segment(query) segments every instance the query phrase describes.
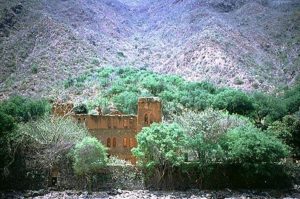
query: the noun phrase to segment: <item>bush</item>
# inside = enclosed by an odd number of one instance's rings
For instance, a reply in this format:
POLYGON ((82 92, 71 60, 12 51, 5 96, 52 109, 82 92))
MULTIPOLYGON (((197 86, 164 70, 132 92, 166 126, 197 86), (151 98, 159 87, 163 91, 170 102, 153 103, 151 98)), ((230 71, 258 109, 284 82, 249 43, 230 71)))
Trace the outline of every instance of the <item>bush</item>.
POLYGON ((241 92, 242 91, 228 89, 223 91, 216 95, 214 100, 212 104, 213 107, 217 109, 224 110, 224 109, 230 112, 231 113, 235 113, 243 115, 245 115, 249 113, 254 109, 252 100, 245 93, 241 92))
POLYGON ((76 174, 81 176, 84 175, 90 175, 93 173, 98 171, 105 166, 107 161, 107 157, 106 148, 95 138, 89 137, 85 137, 81 142, 77 143, 74 149, 73 153, 74 159, 74 163, 73 167, 76 174))
POLYGON ((79 143, 77 143, 72 154, 74 159, 74 163, 73 166, 74 170, 77 175, 86 177, 89 186, 88 190, 91 191, 91 179, 94 173, 95 173, 105 166, 107 162, 107 157, 106 148, 95 138, 90 137, 86 137, 79 143))
POLYGON ((132 92, 125 91, 125 92, 120 93, 120 94, 115 96, 113 99, 118 109, 119 110, 123 113, 130 114, 136 114, 137 112, 137 108, 138 96, 136 93, 132 92))
POLYGON ((285 91, 284 100, 285 102, 288 110, 290 114, 292 114, 300 110, 300 84, 298 84, 286 92, 285 91))
POLYGON ((80 104, 76 106, 73 108, 74 113, 77 114, 87 114, 88 112, 87 106, 84 104, 80 104))
POLYGON ((269 136, 261 131, 260 129, 256 128, 251 125, 247 125, 249 126, 235 128, 229 131, 224 141, 224 148, 227 152, 227 160, 229 163, 245 165, 254 164, 269 164, 279 162, 282 158, 286 158, 289 154, 289 147, 281 142, 280 140, 272 136, 269 136))
POLYGON ((287 114, 287 111, 285 102, 281 99, 270 95, 266 95, 261 93, 255 93, 253 94, 254 102, 254 106, 255 108, 252 114, 252 116, 255 120, 258 125, 261 126, 265 127, 269 125, 273 122, 280 119, 285 115, 287 114))
POLYGON ((5 132, 9 132, 13 130, 14 128, 15 130, 16 124, 14 122, 14 118, 11 116, 6 114, 1 111, 0 112, 0 136, 3 136, 4 131, 5 132))
POLYGON ((49 103, 44 100, 33 100, 31 99, 18 96, 14 96, 16 97, 11 97, 10 99, 3 101, 0 104, 0 111, 1 111, 6 114, 12 116, 15 120, 17 122, 27 122, 31 120, 35 120, 41 117, 50 112, 50 107, 49 103))
POLYGON ((58 118, 45 117, 36 121, 32 121, 24 124, 19 124, 16 134, 18 134, 21 139, 12 140, 18 143, 20 149, 26 153, 26 157, 28 157, 35 162, 34 169, 39 169, 50 168, 58 163, 71 148, 74 145, 89 135, 87 129, 79 125, 69 118, 58 118))
POLYGON ((1 158, 0 168, 6 177, 9 173, 9 167, 14 163, 16 154, 20 146, 21 141, 23 137, 19 132, 18 123, 29 122, 37 119, 47 114, 50 110, 50 106, 46 101, 42 100, 32 100, 27 98, 16 96, 17 97, 12 97, 7 100, 0 102, 0 160, 1 158))
POLYGON ((224 156, 224 152, 220 144, 224 136, 230 129, 235 128, 239 126, 244 126, 250 123, 247 119, 241 116, 235 115, 229 115, 228 112, 219 111, 219 110, 208 109, 198 113, 196 112, 188 111, 179 116, 174 117, 174 119, 177 123, 181 125, 188 137, 188 147, 190 151, 190 158, 197 161, 201 164, 205 164, 219 162, 223 160, 224 156))
POLYGON ((163 123, 162 124, 154 123, 149 127, 144 127, 140 133, 137 136, 138 147, 132 150, 134 155, 139 159, 139 163, 143 164, 145 167, 150 169, 156 166, 160 167, 180 165, 184 160, 184 148, 186 145, 186 137, 179 125, 175 123, 171 124, 167 124, 163 123))
POLYGON ((149 127, 143 128, 141 132, 137 136, 137 140, 138 144, 137 148, 132 149, 133 154, 138 158, 138 162, 142 167, 146 169, 148 175, 154 175, 157 179, 156 183, 157 183, 159 187, 163 186, 165 179, 171 178, 173 172, 176 167, 180 166, 184 163, 185 155, 186 137, 182 129, 176 123, 168 124, 163 123, 161 124, 154 123, 149 127))
POLYGON ((300 158, 300 116, 294 115, 287 115, 283 117, 282 121, 276 121, 269 126, 268 131, 269 134, 275 136, 291 147, 292 147, 293 156, 296 158, 300 158))

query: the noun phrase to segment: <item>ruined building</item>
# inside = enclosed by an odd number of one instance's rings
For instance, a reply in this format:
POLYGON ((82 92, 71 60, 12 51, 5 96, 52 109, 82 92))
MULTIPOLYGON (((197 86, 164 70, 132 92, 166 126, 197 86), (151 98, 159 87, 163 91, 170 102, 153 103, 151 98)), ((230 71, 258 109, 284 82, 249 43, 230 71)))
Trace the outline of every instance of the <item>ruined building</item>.
POLYGON ((74 114, 72 111, 74 105, 70 103, 64 104, 54 104, 52 112, 56 116, 63 116, 68 115, 72 117, 77 121, 84 124, 90 132, 92 136, 98 138, 109 150, 109 155, 117 157, 131 162, 134 164, 136 161, 134 157, 131 152, 131 149, 137 145, 135 136, 140 132, 142 128, 148 126, 154 122, 158 123, 162 121, 161 102, 158 98, 154 97, 150 97, 146 98, 144 97, 138 99, 138 108, 137 115, 123 115, 119 112, 115 111, 108 115, 102 115, 100 110, 98 115, 80 114, 74 114))

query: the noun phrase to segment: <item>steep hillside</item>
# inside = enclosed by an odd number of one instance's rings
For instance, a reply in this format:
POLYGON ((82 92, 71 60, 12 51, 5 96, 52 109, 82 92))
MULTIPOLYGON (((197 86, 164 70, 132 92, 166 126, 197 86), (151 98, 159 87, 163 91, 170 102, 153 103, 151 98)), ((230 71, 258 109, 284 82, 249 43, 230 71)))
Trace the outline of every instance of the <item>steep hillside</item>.
POLYGON ((148 16, 147 17, 148 21, 143 34, 147 34, 147 38, 142 43, 148 51, 143 52, 144 58, 150 57, 148 64, 156 71, 180 74, 187 78, 194 80, 208 80, 223 85, 227 85, 249 89, 260 88, 266 90, 273 90, 275 85, 281 84, 285 85, 294 80, 299 70, 299 29, 295 28, 300 24, 299 15, 299 10, 285 9, 281 9, 284 7, 275 7, 263 2, 257 1, 242 1, 243 3, 230 6, 225 6, 219 2, 227 2, 225 1, 211 1, 207 2, 203 1, 188 0, 186 1, 158 1, 158 3, 152 3, 147 9, 148 16))
MULTIPOLYGON (((257 89, 267 91, 272 91, 292 84, 299 79, 300 63, 300 6, 297 0, 282 1, 278 0, 239 0, 235 1, 213 0, 102 0, 52 0, 28 1, 18 0, 8 1, 0 0, 0 99, 15 93, 36 96, 61 95, 62 91, 58 89, 67 79, 71 79, 84 74, 91 74, 97 68, 109 65, 117 67, 130 66, 152 70, 160 73, 177 74, 189 80, 198 81, 208 80, 217 84, 249 90, 257 89)), ((83 92, 89 92, 91 87, 87 84, 83 92)))

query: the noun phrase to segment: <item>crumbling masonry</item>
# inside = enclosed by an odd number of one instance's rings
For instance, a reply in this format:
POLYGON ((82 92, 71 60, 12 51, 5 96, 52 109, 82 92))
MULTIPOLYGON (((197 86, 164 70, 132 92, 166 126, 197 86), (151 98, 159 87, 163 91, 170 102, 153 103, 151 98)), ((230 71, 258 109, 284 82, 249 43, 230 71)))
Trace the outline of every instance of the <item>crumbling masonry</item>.
POLYGON ((52 112, 54 116, 62 116, 69 115, 79 122, 84 124, 90 132, 92 136, 96 137, 99 140, 109 149, 109 156, 115 156, 119 158, 130 162, 135 164, 136 160, 131 151, 132 148, 137 146, 136 137, 137 133, 140 132, 143 127, 149 126, 154 122, 158 123, 162 121, 161 102, 158 98, 154 97, 150 97, 146 98, 144 97, 138 99, 138 110, 137 115, 123 115, 119 112, 113 112, 108 115, 102 115, 101 112, 97 115, 81 114, 75 114, 72 112, 73 104, 54 104, 52 112))

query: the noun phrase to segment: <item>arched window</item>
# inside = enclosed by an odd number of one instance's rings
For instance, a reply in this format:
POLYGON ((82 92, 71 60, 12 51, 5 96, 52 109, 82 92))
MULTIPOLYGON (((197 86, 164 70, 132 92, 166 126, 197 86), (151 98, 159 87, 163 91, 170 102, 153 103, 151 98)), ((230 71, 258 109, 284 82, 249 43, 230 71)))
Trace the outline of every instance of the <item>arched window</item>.
POLYGON ((114 137, 112 142, 112 146, 115 147, 116 147, 116 138, 114 137))
POLYGON ((129 141, 129 145, 131 148, 134 147, 134 138, 130 138, 129 141))
POLYGON ((145 114, 144 119, 144 123, 147 124, 148 124, 148 118, 149 120, 148 115, 149 114, 145 114))
POLYGON ((111 139, 109 138, 107 138, 107 147, 111 147, 111 139))
POLYGON ((153 122, 153 114, 151 112, 149 120, 151 125, 153 122))
POLYGON ((123 147, 127 147, 127 138, 123 138, 123 147))

